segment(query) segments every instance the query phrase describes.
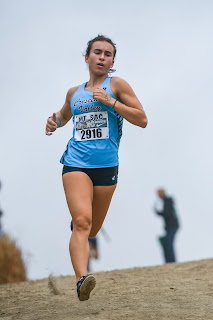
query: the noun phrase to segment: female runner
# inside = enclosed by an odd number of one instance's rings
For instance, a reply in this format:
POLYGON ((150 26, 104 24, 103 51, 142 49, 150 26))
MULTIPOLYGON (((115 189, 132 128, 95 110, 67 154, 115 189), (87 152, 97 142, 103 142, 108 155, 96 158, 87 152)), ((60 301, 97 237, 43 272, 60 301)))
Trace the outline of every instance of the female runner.
POLYGON ((56 129, 65 125, 73 116, 73 134, 61 159, 63 166, 62 178, 67 202, 72 217, 73 229, 69 247, 72 264, 75 272, 77 284, 77 294, 80 301, 88 300, 91 292, 96 283, 94 276, 86 273, 89 255, 89 248, 88 237, 95 237, 103 223, 117 184, 118 172, 118 151, 122 130, 123 118, 133 124, 143 128, 147 127, 147 118, 142 106, 129 84, 119 77, 109 77, 108 74, 113 66, 116 53, 116 47, 112 40, 102 35, 98 36, 88 42, 85 56, 85 60, 89 68, 89 81, 81 85, 69 89, 63 107, 59 111, 48 118, 46 126, 46 135, 51 135, 56 129))

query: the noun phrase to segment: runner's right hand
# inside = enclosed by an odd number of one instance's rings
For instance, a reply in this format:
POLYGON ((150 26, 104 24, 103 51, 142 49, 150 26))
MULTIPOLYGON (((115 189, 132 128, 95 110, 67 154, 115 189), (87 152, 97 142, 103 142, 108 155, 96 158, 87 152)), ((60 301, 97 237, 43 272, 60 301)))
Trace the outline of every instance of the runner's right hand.
POLYGON ((52 132, 53 132, 57 129, 56 114, 57 113, 53 113, 53 115, 47 119, 46 130, 46 135, 50 136, 51 134, 52 136, 52 132))

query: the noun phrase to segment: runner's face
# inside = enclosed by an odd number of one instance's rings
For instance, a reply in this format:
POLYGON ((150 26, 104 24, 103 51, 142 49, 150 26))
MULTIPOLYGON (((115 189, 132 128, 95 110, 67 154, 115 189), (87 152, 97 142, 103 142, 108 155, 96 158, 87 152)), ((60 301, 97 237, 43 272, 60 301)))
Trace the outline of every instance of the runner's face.
POLYGON ((113 66, 114 62, 113 60, 114 50, 113 46, 109 43, 105 41, 97 41, 92 44, 92 45, 89 56, 85 56, 85 62, 89 64, 89 68, 90 72, 92 72, 98 75, 103 75, 108 73, 109 69, 113 66))

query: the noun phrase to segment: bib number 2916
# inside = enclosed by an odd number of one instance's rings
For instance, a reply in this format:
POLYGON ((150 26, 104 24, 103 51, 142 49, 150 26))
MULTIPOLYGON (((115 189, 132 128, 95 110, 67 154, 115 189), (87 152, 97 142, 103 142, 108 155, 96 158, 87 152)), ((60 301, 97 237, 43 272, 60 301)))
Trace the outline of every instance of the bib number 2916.
POLYGON ((101 128, 95 129, 95 128, 93 129, 81 130, 81 140, 90 139, 92 138, 93 139, 101 138, 102 136, 102 130, 101 128))

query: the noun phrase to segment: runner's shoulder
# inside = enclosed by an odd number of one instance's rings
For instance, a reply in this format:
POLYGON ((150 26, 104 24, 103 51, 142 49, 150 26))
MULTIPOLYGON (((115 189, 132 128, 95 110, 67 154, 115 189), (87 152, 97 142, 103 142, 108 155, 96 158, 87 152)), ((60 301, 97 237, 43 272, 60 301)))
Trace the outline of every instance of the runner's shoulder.
POLYGON ((75 93, 80 86, 80 85, 73 87, 68 90, 67 95, 67 100, 70 102, 75 93))
POLYGON ((118 94, 131 88, 131 87, 128 83, 128 82, 123 79, 119 77, 112 77, 111 80, 111 84, 112 90, 113 90, 118 94))

